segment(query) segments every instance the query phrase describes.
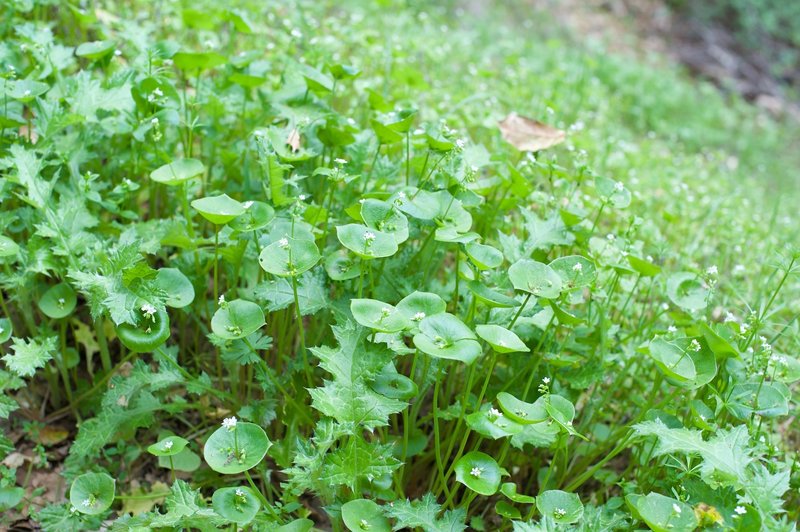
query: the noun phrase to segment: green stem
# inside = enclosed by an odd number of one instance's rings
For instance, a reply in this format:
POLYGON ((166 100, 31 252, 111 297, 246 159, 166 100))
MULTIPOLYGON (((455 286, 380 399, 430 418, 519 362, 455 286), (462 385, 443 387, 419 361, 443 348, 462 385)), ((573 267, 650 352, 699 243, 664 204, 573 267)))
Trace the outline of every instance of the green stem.
POLYGON ((308 359, 305 338, 305 329, 302 314, 300 307, 297 286, 297 276, 291 275, 293 294, 299 333, 300 343, 303 358, 304 368, 307 384, 309 388, 313 386, 313 378, 308 359))

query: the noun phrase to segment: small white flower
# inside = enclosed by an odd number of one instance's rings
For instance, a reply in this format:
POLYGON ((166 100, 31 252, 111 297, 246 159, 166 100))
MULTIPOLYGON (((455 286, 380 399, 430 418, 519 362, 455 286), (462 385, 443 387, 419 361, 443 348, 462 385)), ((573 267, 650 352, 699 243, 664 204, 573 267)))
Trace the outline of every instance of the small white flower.
POLYGON ((93 505, 92 504, 91 500, 87 498, 82 501, 82 505, 85 507, 89 507, 93 505))
POLYGON ((237 418, 235 417, 231 417, 229 418, 225 418, 222 422, 222 427, 223 427, 230 431, 234 429, 236 427, 237 423, 237 418))
POLYGON ((363 235, 363 238, 365 242, 370 243, 375 240, 376 237, 374 233, 370 231, 365 231, 363 235))
POLYGON ((620 192, 622 192, 624 189, 624 184, 621 182, 619 181, 615 183, 614 187, 615 191, 620 192))
POLYGON ((552 380, 548 377, 544 377, 542 380, 542 383, 547 384, 549 384, 551 381, 552 380))
POLYGON ((164 94, 162 90, 160 88, 156 87, 153 91, 152 95, 153 94, 156 97, 162 97, 164 94))
POLYGON ((402 191, 398 193, 398 198, 405 200, 407 196, 405 192, 402 191))
POLYGON ((455 142, 456 146, 460 149, 462 149, 464 148, 466 144, 464 140, 462 139, 457 139, 455 142))
POLYGON ((281 247, 283 249, 288 249, 289 247, 289 242, 287 238, 282 238, 278 241, 279 247, 281 247))
POLYGON ((672 507, 673 511, 677 514, 681 514, 682 513, 682 509, 681 508, 678 504, 674 503, 673 503, 672 507))
POLYGON ((251 200, 243 203, 242 205, 244 209, 249 209, 254 203, 255 202, 251 200))
POLYGON ((142 305, 141 310, 145 315, 148 318, 150 318, 156 313, 157 309, 152 305, 148 303, 142 305))
POLYGON ((369 523, 366 519, 362 519, 359 521, 359 525, 362 529, 366 530, 370 527, 369 523))
POLYGON ((151 119, 151 126, 156 127, 159 125, 159 119, 156 117, 155 117, 151 119))
POLYGON ((381 313, 383 317, 388 317, 391 313, 391 309, 387 307, 383 307, 381 310, 381 313))
POLYGON ((298 196, 298 199, 301 201, 305 201, 307 197, 305 194, 302 194, 298 196))
POLYGON ((476 478, 480 477, 483 471, 483 469, 479 467, 473 467, 470 472, 470 475, 476 478))
POLYGON ((617 237, 613 234, 608 234, 606 238, 607 238, 608 241, 612 241, 613 242, 616 238, 617 237))
POLYGON ((502 417, 503 414, 497 409, 493 407, 489 409, 489 416, 493 418, 497 418, 502 417))
POLYGON ((725 323, 732 322, 737 322, 737 317, 730 312, 727 312, 726 317, 725 315, 724 321, 725 323))
POLYGON ((745 266, 741 264, 738 264, 734 266, 733 270, 733 274, 736 275, 743 275, 746 271, 746 270, 745 266))
POLYGON ((734 510, 734 512, 738 515, 743 515, 747 513, 747 509, 742 506, 736 506, 734 510))
POLYGON ((333 161, 336 163, 340 165, 344 165, 347 164, 348 161, 345 159, 341 158, 337 158, 333 161))
POLYGON ((701 344, 695 339, 694 338, 691 342, 689 347, 691 350, 696 352, 701 350, 701 344))
POLYGON ((421 321, 426 317, 426 313, 424 312, 418 312, 414 314, 414 316, 410 319, 413 321, 417 322, 421 321))
POLYGON ((118 57, 122 55, 122 51, 118 49, 117 48, 114 52, 114 55, 118 57))
POLYGON ((582 264, 580 263, 575 263, 572 268, 573 271, 576 272, 581 272, 583 268, 582 264))
POLYGON ((245 492, 240 488, 237 488, 235 491, 235 495, 238 497, 243 497, 245 496, 245 492))
POLYGON ((560 518, 565 516, 567 512, 566 511, 565 509, 561 508, 557 508, 554 512, 555 516, 560 518))
POLYGON ((30 96, 31 94, 31 90, 25 90, 23 94, 25 96, 30 96))
POLYGON ((221 294, 218 299, 218 303, 219 305, 223 305, 226 302, 224 294, 221 294))
POLYGON ((173 446, 173 442, 169 440, 165 442, 163 446, 166 451, 170 450, 173 446))
POLYGON ((718 273, 718 269, 716 265, 711 265, 713 266, 708 267, 706 271, 707 274, 710 275, 717 275, 718 273))
POLYGON ((678 329, 674 325, 670 325, 667 330, 670 333, 676 333, 678 329))

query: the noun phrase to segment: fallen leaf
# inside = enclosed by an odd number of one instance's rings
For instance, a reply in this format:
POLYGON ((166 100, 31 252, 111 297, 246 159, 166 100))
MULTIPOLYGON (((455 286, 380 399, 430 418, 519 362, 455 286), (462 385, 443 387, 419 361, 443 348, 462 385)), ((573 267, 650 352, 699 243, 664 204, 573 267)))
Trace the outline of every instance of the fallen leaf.
POLYGON ((155 505, 163 503, 165 497, 169 492, 169 488, 164 482, 155 482, 148 491, 140 487, 132 490, 128 495, 132 498, 123 498, 122 509, 122 513, 130 513, 134 515, 147 512, 152 510, 155 505))
POLYGON ((47 446, 51 446, 61 442, 69 436, 69 432, 62 427, 47 425, 38 431, 38 435, 37 442, 47 446))
POLYGON ((520 151, 530 151, 534 152, 552 147, 564 141, 566 136, 565 132, 533 119, 521 116, 512 111, 506 118, 499 122, 499 126, 503 138, 520 151))
POLYGON ((31 459, 19 452, 13 452, 6 456, 2 463, 7 467, 14 469, 21 467, 25 461, 31 459))
POLYGON ((299 151, 301 145, 301 141, 300 136, 298 131, 295 127, 289 134, 286 142, 292 149, 295 152, 299 151))

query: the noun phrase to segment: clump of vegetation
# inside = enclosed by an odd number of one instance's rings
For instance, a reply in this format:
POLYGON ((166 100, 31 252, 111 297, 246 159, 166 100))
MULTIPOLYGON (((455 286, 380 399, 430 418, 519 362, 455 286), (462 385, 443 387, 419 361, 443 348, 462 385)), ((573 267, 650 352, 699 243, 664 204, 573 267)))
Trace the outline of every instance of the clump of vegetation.
POLYGON ((457 5, 424 9, 399 1, 377 7, 323 2, 192 4, 133 2, 90 8, 35 2, 9 3, 3 24, 0 156, 0 285, 2 289, 0 407, 6 434, 0 438, 0 524, 29 519, 47 530, 243 529, 260 530, 597 530, 790 529, 799 517, 795 383, 800 379, 796 223, 790 216, 793 126, 766 120, 745 104, 694 85, 677 74, 586 49, 542 29, 535 40, 519 14, 499 9, 478 19, 457 5), (65 493, 31 479, 54 469, 69 485, 65 493))

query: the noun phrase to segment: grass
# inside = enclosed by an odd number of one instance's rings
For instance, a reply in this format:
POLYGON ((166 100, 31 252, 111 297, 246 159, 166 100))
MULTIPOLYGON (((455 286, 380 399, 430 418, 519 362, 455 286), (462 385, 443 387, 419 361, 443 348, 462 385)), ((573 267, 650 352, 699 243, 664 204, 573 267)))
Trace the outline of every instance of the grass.
POLYGON ((472 13, 470 4, 446 3, 434 8, 413 2, 168 3, 110 2, 91 11, 40 4, 10 8, 2 18, 3 113, 0 140, 0 234, 3 344, 0 524, 27 518, 48 530, 129 528, 294 530, 325 529, 519 530, 716 529, 728 530, 789 529, 798 517, 794 383, 799 379, 798 343, 797 153, 790 149, 800 129, 691 79, 662 58, 615 54, 558 28, 557 20, 522 3, 472 13), (519 151, 497 124, 512 112, 538 120, 526 127, 565 139, 534 151, 519 151), (35 486, 35 478, 55 466, 70 486, 66 494, 35 486))

